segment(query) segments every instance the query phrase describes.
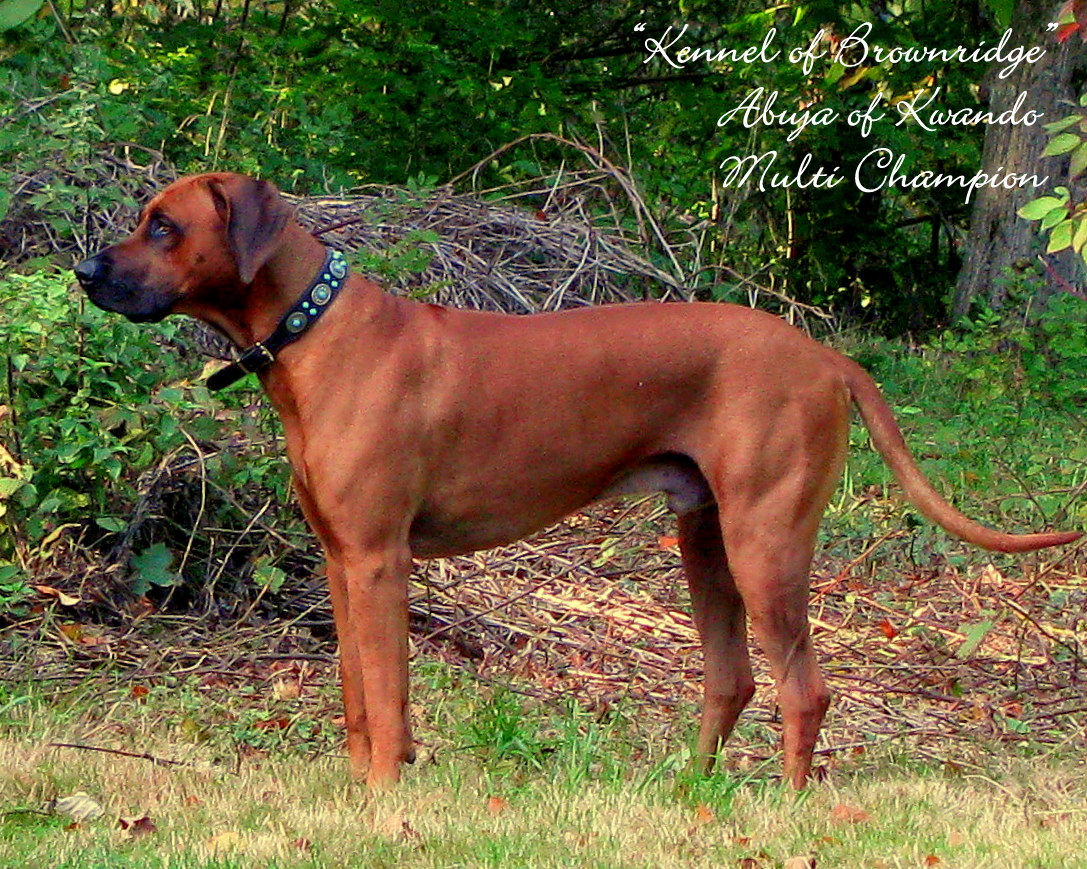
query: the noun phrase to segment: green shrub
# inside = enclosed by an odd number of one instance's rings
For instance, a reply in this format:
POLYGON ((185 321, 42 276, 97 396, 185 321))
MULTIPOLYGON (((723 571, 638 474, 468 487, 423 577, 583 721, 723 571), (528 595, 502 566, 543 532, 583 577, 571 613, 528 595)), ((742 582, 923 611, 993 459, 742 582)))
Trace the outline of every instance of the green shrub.
POLYGON ((4 590, 19 579, 16 565, 40 552, 62 528, 78 528, 77 536, 85 546, 107 545, 111 537, 123 532, 137 494, 140 475, 191 442, 209 441, 218 436, 220 425, 210 414, 207 389, 179 380, 185 372, 169 342, 178 326, 168 323, 153 330, 142 330, 113 315, 101 312, 70 292, 67 274, 51 272, 31 275, 8 274, 0 283, 0 295, 6 332, 2 362, 7 372, 0 390, 0 403, 8 408, 6 429, 0 435, 14 461, 0 465, 0 506, 7 522, 0 532, 0 610, 13 592, 4 590))

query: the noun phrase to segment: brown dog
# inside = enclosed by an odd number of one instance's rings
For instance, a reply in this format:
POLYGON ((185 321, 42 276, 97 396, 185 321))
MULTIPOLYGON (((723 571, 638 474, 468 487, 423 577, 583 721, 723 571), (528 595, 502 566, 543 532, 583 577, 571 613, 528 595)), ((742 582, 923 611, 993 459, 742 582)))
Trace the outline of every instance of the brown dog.
POLYGON ((773 668, 783 721, 785 776, 802 787, 829 698, 811 648, 807 619, 808 574, 821 515, 845 462, 851 404, 856 404, 878 450, 919 510, 952 534, 988 549, 1015 552, 1068 543, 1080 533, 1010 535, 980 526, 950 506, 922 477, 877 386, 859 366, 767 313, 725 304, 636 304, 521 317, 451 310, 393 297, 359 275, 340 280, 343 269, 304 228, 272 185, 229 173, 184 177, 149 203, 133 236, 77 265, 75 274, 95 304, 138 321, 156 321, 171 313, 187 313, 213 325, 246 351, 243 369, 256 370, 283 423, 295 483, 306 517, 325 548, 339 643, 349 751, 353 770, 374 785, 392 783, 413 753, 408 717, 407 580, 413 558, 455 554, 514 541, 598 499, 633 492, 664 491, 678 518, 681 553, 705 652, 705 699, 697 749, 707 768, 754 690, 744 626, 747 616, 773 668))

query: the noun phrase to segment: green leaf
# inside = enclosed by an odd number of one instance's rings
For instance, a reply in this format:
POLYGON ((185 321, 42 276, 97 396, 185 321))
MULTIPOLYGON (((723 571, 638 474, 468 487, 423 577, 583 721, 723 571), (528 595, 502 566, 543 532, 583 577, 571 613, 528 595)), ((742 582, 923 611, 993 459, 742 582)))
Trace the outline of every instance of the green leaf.
POLYGON ((180 577, 169 569, 173 563, 174 557, 168 548, 162 542, 152 545, 139 554, 131 556, 131 564, 137 574, 138 578, 144 586, 149 585, 164 587, 178 584, 180 577))
POLYGON ((261 563, 254 568, 253 577, 256 583, 273 593, 279 592, 288 578, 287 573, 280 568, 266 563, 261 563))
POLYGON ((1069 248, 1072 244, 1073 234, 1073 224, 1071 220, 1065 220, 1053 229, 1046 252, 1053 253, 1069 248))
POLYGON ((1059 156, 1070 152, 1080 145, 1081 139, 1077 134, 1071 133, 1063 133, 1056 136, 1051 140, 1043 151, 1041 156, 1059 156))
POLYGON ((1045 196, 1038 199, 1031 201, 1020 208, 1017 213, 1021 217, 1028 220, 1041 220, 1054 209, 1062 205, 1063 201, 1057 197, 1049 196, 1045 196))
POLYGON ((1030 727, 1029 723, 1013 718, 1007 717, 1003 720, 1008 729, 1017 734, 1026 734, 1030 732, 1030 727))
POLYGON ((1073 152, 1070 164, 1069 171, 1071 177, 1076 177, 1083 174, 1087 169, 1087 141, 1085 141, 1073 152))
POLYGON ((20 25, 37 13, 44 4, 44 0, 0 0, 0 31, 10 30, 20 25))
POLYGON ((1073 250, 1078 254, 1082 253, 1087 245, 1087 217, 1081 217, 1078 221, 1075 233, 1073 237, 1072 246, 1073 250))
POLYGON ((993 14, 996 21, 1001 28, 1006 28, 1010 25, 1014 8, 1015 0, 989 0, 988 5, 993 14))
POLYGON ((839 62, 835 62, 829 68, 825 76, 825 83, 828 85, 832 85, 838 82, 843 76, 846 70, 845 66, 839 62))
POLYGON ((965 639, 956 651, 956 657, 962 661, 971 658, 995 623, 991 620, 984 620, 968 627, 965 632, 965 639))
POLYGON ((1067 218, 1070 210, 1068 205, 1062 205, 1049 212, 1042 220, 1039 228, 1044 231, 1054 227, 1067 218))
POLYGON ((1043 125, 1045 130, 1051 134, 1059 133, 1070 128, 1082 120, 1083 116, 1078 114, 1074 114, 1066 117, 1058 121, 1043 125))
POLYGON ((25 485, 23 481, 17 478, 9 477, 0 478, 0 500, 6 499, 17 492, 25 485))
POLYGON ((111 516, 101 516, 96 518, 96 524, 105 530, 117 533, 123 532, 127 528, 128 523, 119 517, 111 516))

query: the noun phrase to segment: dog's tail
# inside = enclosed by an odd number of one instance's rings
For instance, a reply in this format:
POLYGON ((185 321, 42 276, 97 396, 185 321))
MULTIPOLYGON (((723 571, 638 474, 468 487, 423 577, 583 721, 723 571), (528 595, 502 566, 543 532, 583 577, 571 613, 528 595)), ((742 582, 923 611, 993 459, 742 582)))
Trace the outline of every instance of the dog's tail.
POLYGON ((1012 553, 1030 551, 1071 542, 1081 538, 1082 532, 1058 532, 1023 534, 1009 534, 989 528, 965 516, 936 491, 916 464, 892 412, 876 384, 863 368, 845 357, 840 357, 843 361, 842 372, 875 447, 884 459, 911 502, 928 518, 959 538, 989 550, 1012 553))

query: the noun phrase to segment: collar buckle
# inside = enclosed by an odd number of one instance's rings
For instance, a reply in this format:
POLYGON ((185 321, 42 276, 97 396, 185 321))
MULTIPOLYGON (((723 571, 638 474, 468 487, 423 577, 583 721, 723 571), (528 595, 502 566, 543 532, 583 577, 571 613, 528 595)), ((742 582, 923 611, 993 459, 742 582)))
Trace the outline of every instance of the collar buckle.
POLYGON ((274 355, 263 343, 257 342, 244 351, 234 363, 248 374, 257 373, 272 364, 276 360, 274 355))

